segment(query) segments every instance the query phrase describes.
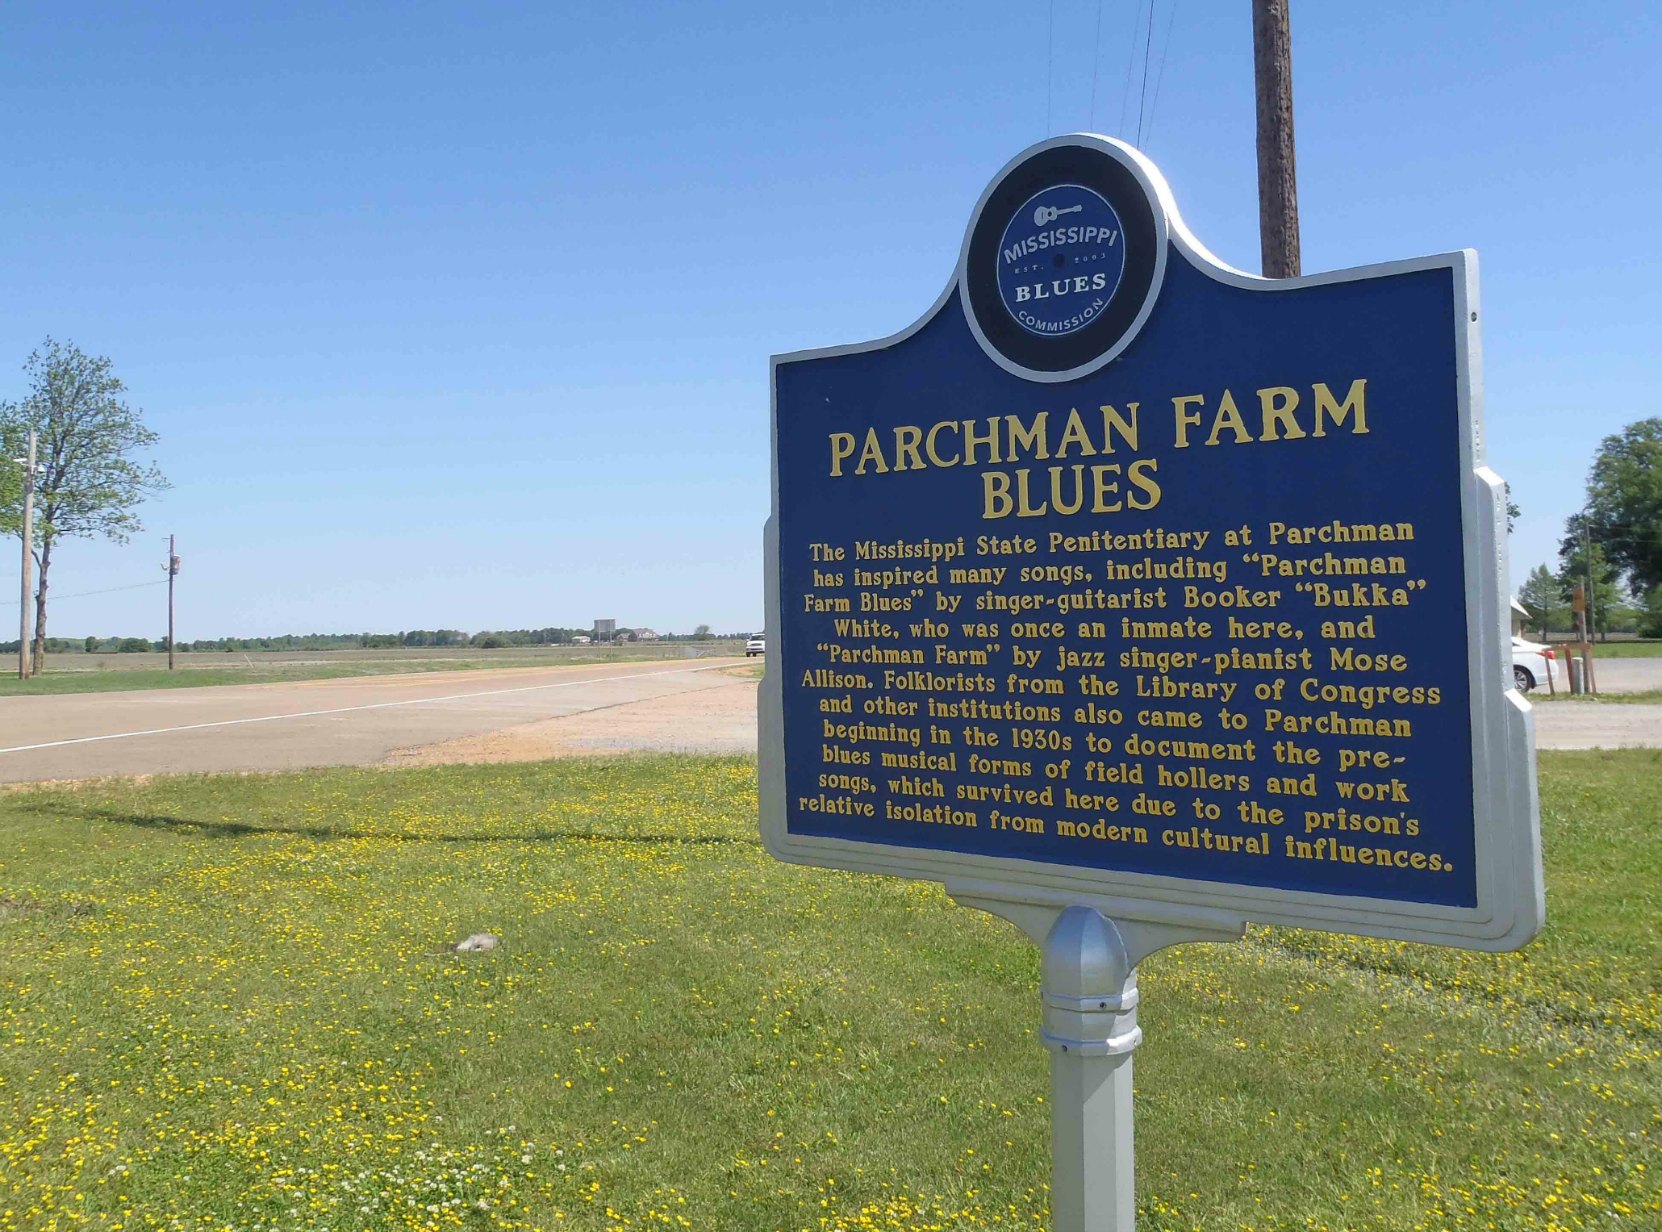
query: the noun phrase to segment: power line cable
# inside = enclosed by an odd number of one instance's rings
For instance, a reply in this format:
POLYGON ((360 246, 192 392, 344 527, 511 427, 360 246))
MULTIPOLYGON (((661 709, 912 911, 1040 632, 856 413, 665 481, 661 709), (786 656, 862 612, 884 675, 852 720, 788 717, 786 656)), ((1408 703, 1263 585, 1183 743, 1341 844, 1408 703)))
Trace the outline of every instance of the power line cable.
POLYGON ((1157 72, 1154 95, 1149 108, 1147 141, 1152 142, 1152 131, 1164 76, 1164 72, 1170 51, 1172 32, 1179 0, 1173 0, 1168 16, 1168 21, 1163 46, 1162 56, 1157 72))
POLYGON ((156 586, 166 585, 166 578, 158 581, 134 584, 66 595, 50 595, 51 602, 61 602, 66 600, 99 595, 156 586))
POLYGON ((1148 89, 1149 55, 1151 47, 1154 16, 1155 0, 1150 0, 1149 6, 1140 92, 1137 135, 1136 145, 1141 148, 1142 144, 1144 105, 1146 101, 1148 89))
POLYGON ((1122 108, 1117 129, 1118 136, 1126 136, 1126 125, 1133 68, 1135 61, 1135 37, 1137 28, 1141 20, 1142 0, 1137 0, 1133 8, 1133 18, 1130 38, 1128 42, 1128 56, 1124 89, 1122 93, 1122 108))
POLYGON ((1103 0, 1098 0, 1096 18, 1096 30, 1093 47, 1092 87, 1089 124, 1092 132, 1096 131, 1097 90, 1100 60, 1103 0))
POLYGON ((1047 28, 1047 72, 1046 117, 1044 136, 1049 137, 1052 133, 1052 113, 1054 58, 1054 14, 1055 0, 1050 0, 1047 28))

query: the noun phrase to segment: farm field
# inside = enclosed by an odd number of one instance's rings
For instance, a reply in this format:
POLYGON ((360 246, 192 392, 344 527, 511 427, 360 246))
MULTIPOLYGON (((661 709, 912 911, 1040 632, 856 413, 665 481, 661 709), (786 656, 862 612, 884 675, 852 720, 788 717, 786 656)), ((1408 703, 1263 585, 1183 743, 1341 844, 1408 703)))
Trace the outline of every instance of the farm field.
MULTIPOLYGON (((756 841, 753 760, 641 756, 505 765, 111 782, 0 793, 0 1232, 74 1229, 707 1229, 712 1231, 1033 1229, 1046 1226, 1048 1058, 1037 1041, 1037 953, 1008 925, 951 904, 937 887, 777 865, 756 841), (459 957, 443 947, 481 929, 505 939, 495 952, 459 957)), ((1662 939, 1653 925, 1662 906, 1661 752, 1542 754, 1550 925, 1525 954, 1494 956, 1261 928, 1240 945, 1169 950, 1142 965, 1138 1177, 1141 1229, 1652 1229, 1662 1225, 1662 939)))
POLYGON ((459 648, 418 648, 379 650, 357 650, 179 653, 174 671, 167 671, 165 653, 99 654, 62 653, 48 656, 46 670, 38 677, 20 681, 14 671, 0 677, 0 696, 78 693, 239 684, 271 683, 381 675, 659 660, 731 653, 742 650, 740 643, 731 640, 710 642, 640 643, 598 647, 550 646, 491 649, 459 648))

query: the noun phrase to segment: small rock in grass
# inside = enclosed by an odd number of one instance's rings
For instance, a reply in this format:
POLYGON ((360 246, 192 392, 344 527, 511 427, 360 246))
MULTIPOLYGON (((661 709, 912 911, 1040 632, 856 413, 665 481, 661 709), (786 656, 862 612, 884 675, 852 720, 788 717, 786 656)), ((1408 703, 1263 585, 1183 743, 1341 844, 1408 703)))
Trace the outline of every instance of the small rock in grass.
POLYGON ((487 932, 474 934, 454 945, 453 950, 457 953, 480 953, 492 951, 500 945, 500 938, 493 934, 487 932))

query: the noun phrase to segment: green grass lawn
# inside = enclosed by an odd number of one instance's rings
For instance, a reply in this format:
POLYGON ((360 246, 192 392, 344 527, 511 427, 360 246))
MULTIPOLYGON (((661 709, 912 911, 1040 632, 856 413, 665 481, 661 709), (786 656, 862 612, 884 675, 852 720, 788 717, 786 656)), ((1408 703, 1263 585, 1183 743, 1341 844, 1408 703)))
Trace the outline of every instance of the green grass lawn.
POLYGON ((1654 657, 1662 656, 1662 640, 1653 639, 1616 642, 1594 643, 1594 658, 1621 658, 1654 657))
MULTIPOLYGON (((1036 1039, 1038 957, 1010 926, 954 905, 934 886, 776 865, 756 843, 753 762, 652 757, 484 767, 168 779, 0 794, 0 1231, 404 1228, 641 1230, 1030 1229, 1046 1225, 1048 1058, 1036 1039), (486 928, 506 938, 496 953, 454 957, 444 944, 486 928)), ((1662 834, 1662 753, 1543 754, 1550 926, 1526 953, 1494 956, 1260 928, 1240 945, 1169 950, 1142 967, 1138 1175, 1141 1230, 1662 1228, 1662 834)))
POLYGON ((1646 690, 1627 693, 1602 693, 1594 695, 1573 695, 1564 690, 1554 694, 1539 689, 1531 691, 1527 698, 1532 704, 1545 703, 1564 703, 1570 705, 1653 705, 1662 703, 1662 690, 1646 690))
POLYGON ((560 666, 681 658, 693 654, 742 654, 742 646, 701 644, 697 648, 678 643, 593 648, 525 649, 516 651, 426 650, 415 652, 256 652, 246 655, 203 653, 176 656, 177 670, 166 670, 165 655, 59 655, 50 657, 45 673, 22 681, 14 673, 0 677, 0 696, 58 694, 269 683, 426 672, 560 666))

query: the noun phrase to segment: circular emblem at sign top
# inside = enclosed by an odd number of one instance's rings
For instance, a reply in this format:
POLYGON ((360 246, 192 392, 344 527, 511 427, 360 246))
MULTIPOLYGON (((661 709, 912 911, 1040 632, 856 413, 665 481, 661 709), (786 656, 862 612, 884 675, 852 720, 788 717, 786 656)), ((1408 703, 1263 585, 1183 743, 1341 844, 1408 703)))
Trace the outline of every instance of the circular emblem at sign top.
POLYGON ((972 331, 987 354, 1007 370, 1032 381, 1051 382, 1075 379, 1098 369, 1130 346, 1156 301, 1165 266, 1168 224, 1151 183, 1131 149, 1101 137, 1076 136, 1041 143, 1010 164, 983 197, 972 220, 960 268, 960 294, 972 331))
POLYGON ((1118 289, 1126 265, 1124 227, 1112 206, 1101 195, 1083 185, 1067 184, 1044 189, 1019 206, 1004 229, 996 258, 998 291, 1005 309, 1026 331, 1045 337, 1064 336, 1085 328, 1105 311, 1118 289))

